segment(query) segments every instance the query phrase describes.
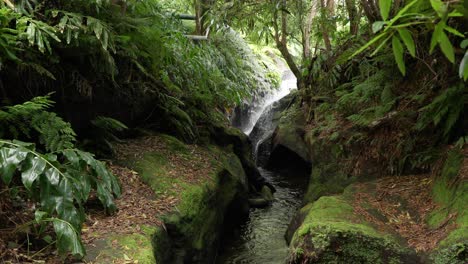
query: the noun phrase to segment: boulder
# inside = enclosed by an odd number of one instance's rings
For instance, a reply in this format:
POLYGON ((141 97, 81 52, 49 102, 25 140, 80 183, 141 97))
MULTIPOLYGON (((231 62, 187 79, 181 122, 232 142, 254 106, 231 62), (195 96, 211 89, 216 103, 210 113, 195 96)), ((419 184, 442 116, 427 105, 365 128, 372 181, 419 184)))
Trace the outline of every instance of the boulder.
POLYGON ((379 230, 353 210, 350 193, 348 190, 345 194, 336 196, 325 196, 310 204, 301 209, 300 214, 303 219, 291 239, 289 263, 421 263, 421 261, 414 251, 406 246, 400 237, 389 231, 385 230, 379 230))
POLYGON ((250 184, 255 187, 255 191, 260 191, 264 185, 269 186, 274 192, 275 189, 260 173, 255 163, 252 151, 252 144, 249 138, 243 133, 238 129, 233 127, 217 126, 213 126, 211 133, 212 142, 219 146, 226 147, 231 146, 233 151, 239 159, 246 174, 250 184))
POLYGON ((299 102, 297 102, 282 113, 277 126, 272 137, 271 154, 268 163, 268 167, 289 167, 293 166, 295 167, 299 166, 310 167, 310 158, 309 149, 304 139, 306 121, 303 113, 299 106, 299 102))

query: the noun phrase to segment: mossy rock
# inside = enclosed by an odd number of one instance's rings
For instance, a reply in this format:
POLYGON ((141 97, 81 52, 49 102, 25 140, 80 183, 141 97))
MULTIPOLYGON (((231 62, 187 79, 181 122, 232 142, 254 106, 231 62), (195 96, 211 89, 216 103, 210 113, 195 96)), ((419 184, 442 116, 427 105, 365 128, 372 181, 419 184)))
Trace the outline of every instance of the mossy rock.
POLYGON ((310 164, 310 156, 308 147, 304 140, 305 130, 304 130, 306 122, 304 115, 297 102, 282 113, 278 123, 278 125, 273 135, 271 156, 269 162, 269 166, 278 165, 281 161, 290 162, 287 158, 296 155, 295 159, 300 159, 303 163, 310 164))
MULTIPOLYGON (((194 262, 212 259, 216 251, 216 246, 218 235, 223 223, 223 219, 227 209, 234 200, 238 199, 247 201, 247 187, 248 181, 241 162, 237 156, 233 153, 215 146, 203 146, 205 153, 203 159, 208 160, 211 165, 211 171, 196 182, 187 182, 182 178, 171 175, 170 170, 174 168, 167 156, 157 152, 144 153, 138 160, 127 160, 126 164, 131 164, 131 168, 138 172, 145 182, 154 189, 156 194, 163 193, 173 195, 179 198, 178 209, 162 217, 166 227, 168 241, 162 241, 162 247, 168 243, 172 245, 172 249, 160 250, 159 240, 154 241, 156 258, 160 263, 173 263, 194 262)), ((186 162, 197 162, 190 159, 190 152, 186 145, 176 139, 169 136, 161 137, 174 155, 188 158, 186 162)))
POLYGON ((346 193, 338 196, 325 196, 301 209, 301 214, 305 215, 303 222, 294 234, 291 243, 291 250, 290 263, 419 263, 419 259, 413 251, 406 247, 396 235, 378 230, 354 213, 351 203, 348 201, 350 196, 346 193))

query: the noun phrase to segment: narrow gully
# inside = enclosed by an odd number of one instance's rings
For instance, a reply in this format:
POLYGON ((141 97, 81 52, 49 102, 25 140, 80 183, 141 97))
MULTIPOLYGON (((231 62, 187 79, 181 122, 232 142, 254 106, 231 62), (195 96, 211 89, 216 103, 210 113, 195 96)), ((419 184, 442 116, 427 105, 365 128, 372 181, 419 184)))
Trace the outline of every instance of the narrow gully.
MULTIPOLYGON (((292 168, 279 171, 272 171, 259 167, 260 173, 276 188, 275 199, 271 205, 265 208, 251 208, 248 217, 236 225, 225 230, 216 263, 222 264, 255 263, 261 264, 266 263, 285 263, 288 253, 288 246, 285 239, 285 233, 294 214, 300 207, 307 182, 308 176, 305 171, 297 171, 292 168)), ((296 80, 288 68, 283 67, 282 81, 280 89, 264 95, 250 105, 249 114, 240 121, 240 127, 247 135, 251 133, 257 121, 261 122, 261 134, 252 139, 255 155, 258 144, 274 129, 274 125, 270 124, 272 118, 260 118, 264 112, 268 115, 272 104, 290 93, 290 91, 296 88, 296 80)))

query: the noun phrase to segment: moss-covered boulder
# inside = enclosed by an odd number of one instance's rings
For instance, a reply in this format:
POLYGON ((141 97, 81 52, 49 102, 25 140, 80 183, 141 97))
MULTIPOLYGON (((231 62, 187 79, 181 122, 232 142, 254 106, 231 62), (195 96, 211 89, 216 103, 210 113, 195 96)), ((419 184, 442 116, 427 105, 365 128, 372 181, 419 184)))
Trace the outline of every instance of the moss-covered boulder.
POLYGON ((310 158, 309 149, 304 140, 305 132, 305 126, 306 120, 303 112, 299 106, 299 102, 296 102, 282 113, 272 138, 272 145, 270 158, 268 164, 269 167, 280 167, 284 165, 295 164, 310 164, 310 158))
POLYGON ((404 245, 399 237, 392 233, 379 230, 362 217, 355 213, 351 201, 351 191, 347 191, 345 194, 337 196, 328 196, 322 197, 315 202, 307 205, 300 212, 303 216, 303 221, 292 237, 291 246, 291 255, 288 263, 419 263, 419 259, 414 252, 404 245))
POLYGON ((390 176, 362 183, 354 183, 347 187, 341 195, 323 196, 302 208, 291 223, 286 235, 291 245, 291 263, 434 263, 438 264, 467 263, 468 257, 468 180, 468 149, 453 148, 448 154, 440 172, 432 175, 427 174, 399 176, 390 176))
MULTIPOLYGON (((177 210, 163 217, 168 239, 171 245, 170 250, 160 251, 156 250, 156 259, 164 263, 182 263, 186 262, 197 263, 203 260, 213 259, 216 252, 218 238, 226 211, 233 201, 246 201, 247 187, 248 182, 241 163, 237 156, 233 153, 214 146, 204 147, 203 156, 195 158, 189 148, 178 140, 166 136, 166 140, 180 160, 173 158, 166 153, 154 152, 144 153, 142 157, 135 160, 127 161, 156 192, 173 192, 180 200, 177 206, 177 210), (193 168, 193 176, 190 172, 183 178, 173 175, 179 171, 173 166, 187 166, 187 162, 189 168, 193 168)), ((155 248, 165 245, 159 245, 156 240, 155 248)))

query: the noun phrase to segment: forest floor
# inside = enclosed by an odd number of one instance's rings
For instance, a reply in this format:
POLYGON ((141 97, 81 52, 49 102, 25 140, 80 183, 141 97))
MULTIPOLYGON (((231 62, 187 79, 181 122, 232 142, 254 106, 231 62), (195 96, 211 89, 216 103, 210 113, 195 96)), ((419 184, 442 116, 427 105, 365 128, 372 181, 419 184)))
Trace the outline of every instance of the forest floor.
POLYGON ((430 251, 434 249, 439 241, 446 237, 448 233, 456 227, 452 220, 456 215, 451 214, 438 226, 434 228, 427 225, 427 216, 437 208, 437 204, 432 200, 432 176, 425 174, 383 178, 371 183, 364 183, 356 184, 356 188, 353 203, 356 214, 363 216, 366 220, 375 226, 380 230, 390 232, 397 234, 407 242, 408 246, 421 253, 430 251))
MULTIPOLYGON (((82 240, 88 252, 96 247, 95 242, 110 235, 144 234, 143 226, 163 227, 162 216, 174 210, 179 202, 178 194, 182 188, 175 183, 167 189, 157 193, 147 184, 143 180, 138 173, 128 168, 111 163, 107 165, 113 173, 118 177, 122 187, 122 195, 115 201, 118 211, 112 215, 108 215, 103 211, 102 207, 96 197, 92 197, 86 205, 87 211, 87 217, 82 230, 82 240)), ((185 145, 191 158, 174 151, 174 146, 156 136, 151 136, 132 140, 116 146, 117 154, 116 160, 122 160, 140 158, 143 153, 152 152, 159 153, 167 158, 169 168, 166 172, 169 176, 186 183, 198 183, 204 181, 212 168, 210 163, 205 159, 206 155, 205 150, 195 145, 185 145)), ((15 206, 15 201, 8 200, 5 190, 0 190, 0 220, 5 219, 8 223, 7 228, 0 229, 0 263, 64 263, 52 247, 28 249, 26 245, 24 233, 14 233, 18 227, 34 218, 34 204, 27 201, 22 202, 20 206, 15 206), (21 211, 14 209, 22 207, 21 211)), ((112 263, 137 263, 129 257, 121 260, 112 260, 112 263)), ((93 263, 92 260, 85 263, 93 263)))

